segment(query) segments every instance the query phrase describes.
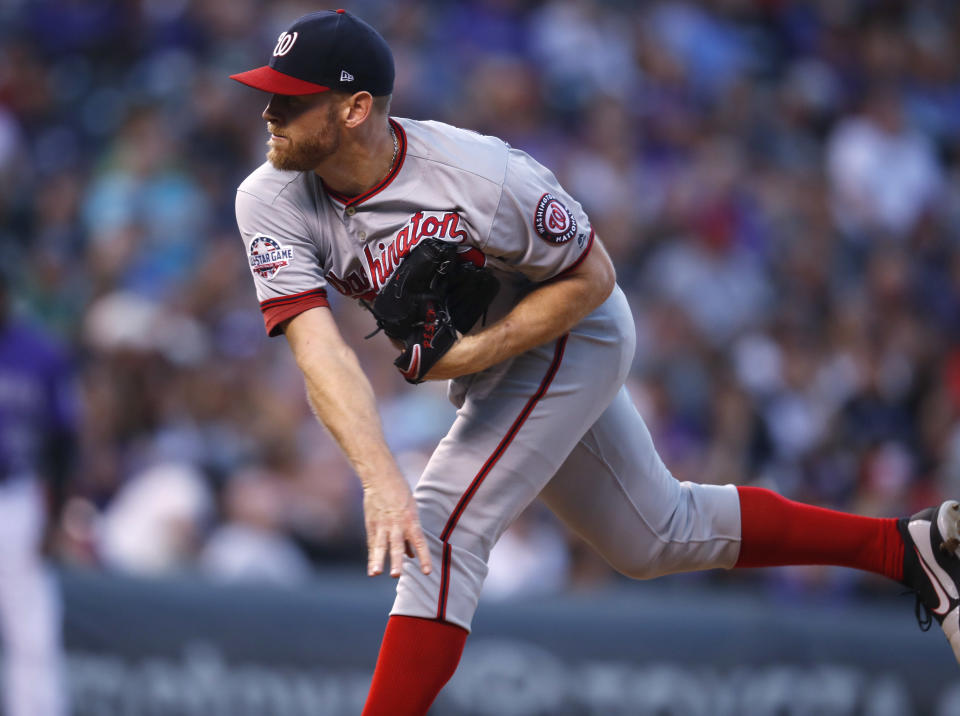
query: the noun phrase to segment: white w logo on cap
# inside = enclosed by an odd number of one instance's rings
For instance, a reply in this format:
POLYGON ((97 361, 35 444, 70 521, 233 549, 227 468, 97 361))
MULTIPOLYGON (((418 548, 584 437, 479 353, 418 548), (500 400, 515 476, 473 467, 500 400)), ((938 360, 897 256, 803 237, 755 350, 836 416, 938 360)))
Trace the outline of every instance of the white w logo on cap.
POLYGON ((279 36, 277 44, 273 52, 273 56, 284 56, 290 51, 298 36, 297 32, 290 33, 284 32, 279 36))

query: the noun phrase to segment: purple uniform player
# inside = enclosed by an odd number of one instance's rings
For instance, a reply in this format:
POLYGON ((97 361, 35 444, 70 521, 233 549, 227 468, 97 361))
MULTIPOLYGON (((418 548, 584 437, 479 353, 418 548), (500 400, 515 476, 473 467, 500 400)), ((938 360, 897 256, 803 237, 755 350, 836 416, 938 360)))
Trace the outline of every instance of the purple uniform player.
POLYGON ((31 326, 11 319, 6 315, 5 291, 0 288, 0 632, 4 645, 3 686, 4 713, 10 716, 60 716, 67 712, 62 673, 60 637, 61 608, 53 580, 40 551, 47 520, 45 494, 60 495, 67 470, 76 421, 73 373, 64 353, 45 335, 31 326), (45 491, 41 479, 51 481, 45 491))

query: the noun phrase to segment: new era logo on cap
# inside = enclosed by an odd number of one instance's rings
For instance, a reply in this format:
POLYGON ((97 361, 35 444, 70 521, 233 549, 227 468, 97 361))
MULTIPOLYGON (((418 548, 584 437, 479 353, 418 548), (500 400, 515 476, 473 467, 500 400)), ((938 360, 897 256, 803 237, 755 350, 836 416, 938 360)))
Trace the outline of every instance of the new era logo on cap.
POLYGON ((394 67, 392 53, 384 40, 374 28, 345 10, 315 12, 301 17, 279 36, 268 65, 234 75, 230 78, 260 90, 283 95, 313 94, 339 88, 351 92, 367 91, 376 97, 392 93, 394 78, 394 67))

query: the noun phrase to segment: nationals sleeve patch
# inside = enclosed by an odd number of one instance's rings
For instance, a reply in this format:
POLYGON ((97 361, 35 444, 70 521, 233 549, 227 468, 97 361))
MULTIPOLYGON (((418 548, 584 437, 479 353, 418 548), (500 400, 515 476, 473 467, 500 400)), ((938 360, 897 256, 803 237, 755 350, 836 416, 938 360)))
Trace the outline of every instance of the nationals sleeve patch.
POLYGON ((537 205, 534 218, 534 226, 537 233, 541 238, 551 244, 560 245, 569 241, 577 233, 577 222, 566 206, 553 195, 546 192, 540 199, 537 205))
POLYGON ((293 248, 282 246, 277 240, 265 235, 256 235, 250 244, 249 253, 250 266, 252 271, 261 278, 268 280, 273 279, 281 269, 289 265, 293 258, 294 252, 293 248))

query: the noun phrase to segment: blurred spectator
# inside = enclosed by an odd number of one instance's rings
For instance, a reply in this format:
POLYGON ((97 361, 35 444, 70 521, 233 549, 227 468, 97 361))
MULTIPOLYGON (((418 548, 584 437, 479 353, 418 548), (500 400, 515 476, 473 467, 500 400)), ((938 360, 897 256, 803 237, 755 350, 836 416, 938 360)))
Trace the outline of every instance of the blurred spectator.
POLYGON ((283 513, 286 507, 280 484, 276 476, 246 472, 231 478, 224 487, 221 502, 223 506, 223 521, 209 536, 199 555, 198 566, 202 572, 217 579, 235 581, 260 581, 278 584, 289 584, 303 581, 310 572, 309 562, 296 546, 283 532, 283 513))
POLYGON ((932 208, 942 185, 941 170, 929 138, 909 126, 905 117, 901 97, 892 87, 880 87, 870 91, 865 101, 863 113, 844 120, 837 125, 829 139, 827 165, 833 191, 833 205, 838 227, 851 235, 864 238, 903 237, 911 231, 924 213, 932 208))
POLYGON ((202 534, 212 510, 212 495, 201 474, 190 465, 168 463, 159 464, 131 477, 111 503, 102 520, 100 539, 101 554, 107 566, 139 573, 155 575, 180 571, 190 567, 199 548, 202 534))
POLYGON ((541 596, 558 593, 568 586, 570 575, 570 557, 566 548, 563 530, 549 514, 544 515, 541 507, 536 505, 524 512, 504 533, 492 549, 488 563, 488 572, 483 585, 483 597, 495 600, 541 596))

